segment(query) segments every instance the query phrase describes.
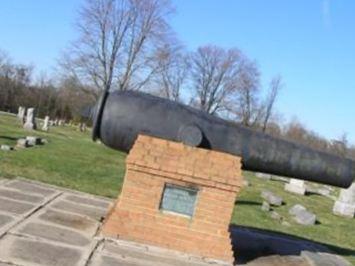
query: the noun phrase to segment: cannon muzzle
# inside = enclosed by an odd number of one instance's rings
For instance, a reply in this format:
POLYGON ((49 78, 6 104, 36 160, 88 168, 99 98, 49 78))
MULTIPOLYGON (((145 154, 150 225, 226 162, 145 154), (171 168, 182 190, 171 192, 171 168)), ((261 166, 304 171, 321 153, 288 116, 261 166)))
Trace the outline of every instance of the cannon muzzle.
POLYGON ((106 145, 112 148, 126 152, 130 150, 139 134, 143 134, 168 140, 182 142, 188 145, 229 153, 241 157, 243 169, 290 177, 342 187, 349 187, 355 177, 355 161, 312 149, 303 145, 270 136, 208 114, 185 105, 165 99, 139 92, 125 91, 117 92, 105 92, 100 99, 96 107, 94 118, 93 139, 100 139, 106 145))

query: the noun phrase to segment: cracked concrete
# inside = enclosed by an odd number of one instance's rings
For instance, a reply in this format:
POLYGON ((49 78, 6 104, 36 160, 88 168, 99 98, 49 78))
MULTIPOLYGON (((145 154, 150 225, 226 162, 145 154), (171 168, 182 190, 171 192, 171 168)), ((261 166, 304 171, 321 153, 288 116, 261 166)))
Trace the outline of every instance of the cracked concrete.
MULTIPOLYGON (((188 265, 192 266, 213 265, 214 262, 194 256, 173 251, 122 240, 103 239, 98 233, 102 220, 105 215, 111 200, 23 179, 8 180, 0 179, 0 266, 67 266, 107 266, 114 265, 137 266, 165 266, 169 265, 180 266, 188 265)), ((317 256, 323 256, 318 260, 322 261, 325 257, 318 253, 305 253, 301 256, 283 256, 261 257, 245 265, 273 265, 277 264, 302 266, 315 265, 314 260, 318 259, 317 256), (313 264, 309 262, 312 257, 313 264)), ((327 254, 328 262, 335 258, 331 255, 327 254)), ((242 231, 238 232, 239 239, 242 239, 242 231)), ((344 263, 335 265, 348 265, 344 263)))

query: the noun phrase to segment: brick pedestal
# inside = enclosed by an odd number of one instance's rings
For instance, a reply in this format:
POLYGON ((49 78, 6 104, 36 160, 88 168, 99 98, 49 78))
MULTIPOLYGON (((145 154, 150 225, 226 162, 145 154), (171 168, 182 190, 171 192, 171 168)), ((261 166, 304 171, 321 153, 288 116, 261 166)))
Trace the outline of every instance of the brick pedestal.
POLYGON ((240 158, 224 153, 186 146, 180 143, 140 135, 136 141, 126 160, 126 173, 120 197, 109 212, 102 228, 102 234, 106 236, 134 241, 176 250, 209 258, 231 262, 233 261, 230 236, 228 230, 236 196, 242 185, 242 180, 240 158), (180 187, 193 188, 197 190, 197 194, 194 211, 191 217, 172 212, 168 212, 161 209, 161 202, 165 185, 175 185, 180 187))

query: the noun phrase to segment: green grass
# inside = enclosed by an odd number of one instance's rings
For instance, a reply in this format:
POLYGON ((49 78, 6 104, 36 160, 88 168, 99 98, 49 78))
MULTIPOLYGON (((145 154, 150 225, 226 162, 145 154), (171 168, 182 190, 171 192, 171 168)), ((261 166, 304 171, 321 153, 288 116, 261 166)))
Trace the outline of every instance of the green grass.
MULTIPOLYGON (((10 178, 19 176, 81 191, 115 198, 121 189, 124 173, 124 162, 125 154, 109 149, 103 145, 92 142, 90 138, 90 133, 80 133, 73 127, 52 127, 49 133, 39 131, 31 132, 25 132, 14 116, 6 115, 0 112, 0 144, 16 145, 16 139, 28 135, 35 135, 48 139, 48 144, 31 148, 9 152, 0 151, 0 176, 10 178)), ((333 201, 325 197, 317 195, 300 196, 291 194, 284 191, 284 183, 276 181, 265 181, 258 178, 252 173, 244 172, 245 178, 250 182, 251 186, 244 188, 238 197, 231 223, 280 232, 311 240, 327 245, 337 253, 344 256, 355 265, 355 219, 349 219, 338 217, 332 214, 333 201), (261 200, 260 193, 265 188, 283 197, 285 205, 273 208, 289 222, 291 226, 284 226, 271 218, 269 214, 260 210, 261 200), (300 203, 316 214, 319 224, 307 227, 296 224, 288 214, 288 209, 295 203, 300 203)))
POLYGON ((94 194, 111 197, 117 196, 117 192, 120 190, 124 173, 124 154, 107 148, 103 145, 92 142, 90 138, 90 133, 82 133, 77 131, 75 127, 52 127, 49 133, 39 131, 31 132, 24 131, 15 117, 2 114, 0 114, 0 144, 5 144, 16 145, 16 139, 30 135, 39 136, 48 140, 48 144, 11 152, 0 151, 0 176, 9 178, 19 176, 44 182, 59 186, 75 189, 94 194))

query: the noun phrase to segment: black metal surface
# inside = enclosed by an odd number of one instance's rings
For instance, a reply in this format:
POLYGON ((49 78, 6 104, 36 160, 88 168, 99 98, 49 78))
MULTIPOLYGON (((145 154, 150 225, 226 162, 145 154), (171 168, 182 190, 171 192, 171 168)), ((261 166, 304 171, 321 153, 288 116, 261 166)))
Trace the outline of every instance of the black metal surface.
POLYGON ((326 153, 314 150, 302 145, 276 138, 229 122, 184 105, 140 92, 119 92, 105 93, 99 101, 94 118, 93 140, 99 139, 111 148, 127 152, 131 149, 138 134, 142 134, 174 141, 180 141, 186 144, 224 152, 242 157, 243 169, 290 177, 343 187, 349 187, 355 177, 355 162, 349 159, 339 157, 326 153))

